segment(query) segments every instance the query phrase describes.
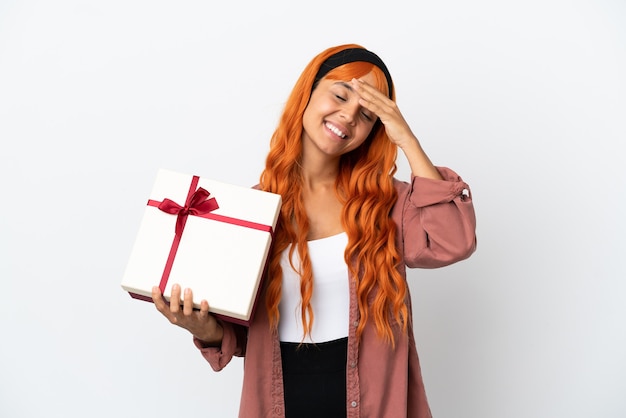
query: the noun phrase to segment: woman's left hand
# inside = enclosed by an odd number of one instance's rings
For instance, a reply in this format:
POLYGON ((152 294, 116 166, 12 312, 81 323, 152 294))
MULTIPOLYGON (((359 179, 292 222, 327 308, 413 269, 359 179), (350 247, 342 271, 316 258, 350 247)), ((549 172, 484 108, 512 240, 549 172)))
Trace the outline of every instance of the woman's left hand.
POLYGON ((407 158, 413 175, 423 177, 435 179, 441 179, 441 175, 423 150, 419 141, 413 133, 398 108, 396 103, 376 88, 361 80, 353 79, 351 82, 354 89, 359 96, 359 103, 362 107, 375 114, 381 121, 390 140, 402 150, 407 158))
POLYGON ((396 103, 376 88, 359 79, 352 79, 351 84, 360 97, 359 103, 364 108, 374 113, 380 119, 384 126, 389 139, 401 148, 404 149, 408 146, 414 145, 418 140, 411 130, 400 111, 396 103))

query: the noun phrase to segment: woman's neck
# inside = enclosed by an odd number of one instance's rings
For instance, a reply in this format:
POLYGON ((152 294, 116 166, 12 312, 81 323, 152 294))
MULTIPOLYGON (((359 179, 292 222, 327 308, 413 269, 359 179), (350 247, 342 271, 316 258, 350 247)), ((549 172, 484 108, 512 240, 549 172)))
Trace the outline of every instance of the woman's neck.
POLYGON ((304 184, 302 186, 312 191, 330 187, 334 188, 339 171, 339 158, 330 158, 326 155, 319 153, 303 152, 302 159, 300 165, 304 184))

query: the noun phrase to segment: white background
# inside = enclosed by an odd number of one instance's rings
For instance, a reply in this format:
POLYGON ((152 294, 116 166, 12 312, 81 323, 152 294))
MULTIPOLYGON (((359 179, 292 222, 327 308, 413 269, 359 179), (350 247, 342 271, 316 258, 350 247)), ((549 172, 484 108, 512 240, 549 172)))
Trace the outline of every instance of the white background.
MULTIPOLYGON (((626 172, 623 155, 626 136, 626 4, 620 0, 434 1, 240 1, 236 2, 119 0, 1 1, 0 6, 0 295, 0 417, 234 417, 238 408, 242 363, 238 358, 221 373, 213 373, 184 330, 170 325, 149 303, 132 300, 119 284, 157 168, 163 167, 245 186, 256 184, 279 112, 301 70, 315 54, 332 45, 356 42, 378 53, 390 67, 397 89, 399 106, 434 162, 455 169, 472 187, 478 219, 478 251, 471 259, 440 270, 410 272, 417 342, 432 410, 436 418, 626 417, 626 222, 626 172)), ((399 177, 408 178, 407 164, 401 158, 399 177)))

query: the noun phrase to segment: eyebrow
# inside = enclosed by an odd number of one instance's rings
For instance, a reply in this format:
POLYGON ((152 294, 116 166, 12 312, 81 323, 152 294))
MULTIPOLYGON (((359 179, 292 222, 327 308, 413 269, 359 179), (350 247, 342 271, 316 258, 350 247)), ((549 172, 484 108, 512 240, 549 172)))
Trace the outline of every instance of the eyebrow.
POLYGON ((346 82, 342 81, 340 81, 333 84, 335 85, 339 85, 344 87, 350 91, 350 92, 354 92, 354 90, 351 85, 346 82))

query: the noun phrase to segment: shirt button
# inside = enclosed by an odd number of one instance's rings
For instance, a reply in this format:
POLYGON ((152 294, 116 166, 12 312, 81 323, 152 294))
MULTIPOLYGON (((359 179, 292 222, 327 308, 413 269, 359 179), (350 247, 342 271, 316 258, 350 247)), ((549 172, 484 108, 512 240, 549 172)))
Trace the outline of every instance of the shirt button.
POLYGON ((350 366, 351 368, 355 368, 357 364, 355 364, 357 363, 353 361, 350 363, 350 366))
POLYGON ((358 327, 358 323, 359 325, 358 321, 354 321, 353 324, 354 327, 358 327))
POLYGON ((357 406, 357 402, 356 401, 352 401, 351 404, 352 407, 356 407, 357 406))

